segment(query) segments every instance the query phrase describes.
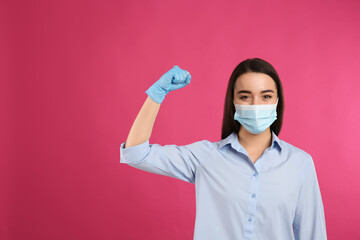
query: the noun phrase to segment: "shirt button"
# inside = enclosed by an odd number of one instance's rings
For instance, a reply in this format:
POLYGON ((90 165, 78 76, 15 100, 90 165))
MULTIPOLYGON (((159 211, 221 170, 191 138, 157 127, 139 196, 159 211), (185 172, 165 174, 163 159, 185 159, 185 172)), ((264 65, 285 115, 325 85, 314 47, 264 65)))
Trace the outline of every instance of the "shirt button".
POLYGON ((255 198, 256 196, 256 194, 254 192, 252 195, 252 198, 255 198))
POLYGON ((248 217, 248 222, 253 222, 251 221, 253 220, 251 216, 249 219, 248 217))
POLYGON ((256 172, 252 175, 256 177, 258 174, 256 172))

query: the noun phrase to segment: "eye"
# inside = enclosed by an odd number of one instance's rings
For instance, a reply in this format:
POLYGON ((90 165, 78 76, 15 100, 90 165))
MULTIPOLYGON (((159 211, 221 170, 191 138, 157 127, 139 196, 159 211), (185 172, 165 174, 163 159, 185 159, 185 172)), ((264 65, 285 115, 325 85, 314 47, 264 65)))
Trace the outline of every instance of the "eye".
POLYGON ((243 99, 248 99, 248 96, 241 96, 240 99, 245 100, 243 99))
POLYGON ((269 99, 273 97, 270 95, 267 95, 263 96, 267 99, 269 99))

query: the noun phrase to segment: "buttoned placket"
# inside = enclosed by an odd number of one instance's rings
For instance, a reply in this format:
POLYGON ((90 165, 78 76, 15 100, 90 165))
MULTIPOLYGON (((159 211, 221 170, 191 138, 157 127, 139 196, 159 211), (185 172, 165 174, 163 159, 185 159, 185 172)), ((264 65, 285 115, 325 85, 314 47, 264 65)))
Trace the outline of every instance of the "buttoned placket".
POLYGON ((270 148, 267 148, 261 156, 255 163, 256 164, 253 163, 248 155, 247 156, 252 165, 252 171, 250 177, 250 193, 248 199, 248 206, 246 214, 246 221, 244 235, 244 240, 249 240, 253 239, 254 229, 254 224, 256 220, 256 210, 258 199, 258 193, 260 182, 259 169, 261 169, 260 167, 262 158, 264 157, 270 148))
POLYGON ((251 166, 250 185, 250 192, 248 198, 248 205, 245 217, 244 240, 252 240, 254 233, 254 224, 256 220, 256 210, 258 199, 258 193, 260 182, 259 170, 261 175, 261 170, 262 160, 269 150, 273 148, 273 144, 265 150, 258 160, 254 164, 245 148, 237 141, 235 144, 237 151, 241 153, 246 156, 251 166))

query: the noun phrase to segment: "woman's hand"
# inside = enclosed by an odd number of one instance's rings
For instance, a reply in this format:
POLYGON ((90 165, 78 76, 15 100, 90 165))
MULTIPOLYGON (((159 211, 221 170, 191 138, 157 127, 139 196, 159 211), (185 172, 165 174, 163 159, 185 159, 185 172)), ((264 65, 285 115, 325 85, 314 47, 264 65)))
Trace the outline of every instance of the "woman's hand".
POLYGON ((183 70, 179 67, 176 64, 174 67, 167 72, 156 82, 146 91, 147 95, 154 101, 161 104, 164 99, 166 94, 167 94, 171 91, 176 90, 182 88, 190 83, 191 76, 189 72, 185 70, 183 70))

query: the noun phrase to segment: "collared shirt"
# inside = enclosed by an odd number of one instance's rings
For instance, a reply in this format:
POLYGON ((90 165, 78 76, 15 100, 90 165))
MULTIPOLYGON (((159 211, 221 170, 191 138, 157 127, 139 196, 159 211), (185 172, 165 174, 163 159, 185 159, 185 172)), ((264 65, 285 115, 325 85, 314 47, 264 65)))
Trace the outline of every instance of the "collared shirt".
POLYGON ((244 147, 240 144, 236 132, 231 133, 228 137, 217 142, 202 140, 184 146, 170 145, 149 144, 149 140, 138 145, 124 148, 125 142, 120 145, 120 162, 145 171, 175 178, 195 184, 196 196, 196 215, 194 233, 194 240, 322 240, 327 239, 324 209, 314 163, 310 154, 282 140, 272 131, 272 145, 267 148, 259 159, 253 163, 244 147))

